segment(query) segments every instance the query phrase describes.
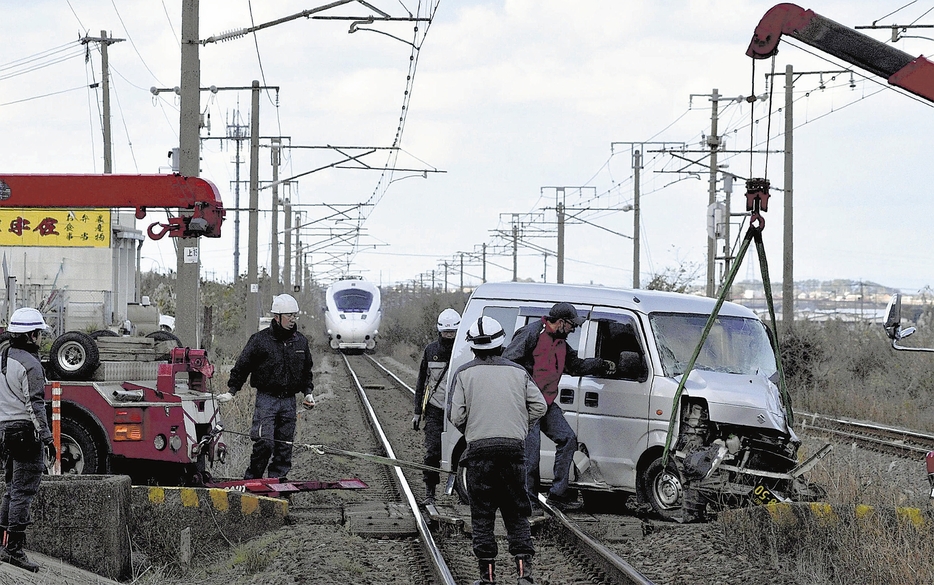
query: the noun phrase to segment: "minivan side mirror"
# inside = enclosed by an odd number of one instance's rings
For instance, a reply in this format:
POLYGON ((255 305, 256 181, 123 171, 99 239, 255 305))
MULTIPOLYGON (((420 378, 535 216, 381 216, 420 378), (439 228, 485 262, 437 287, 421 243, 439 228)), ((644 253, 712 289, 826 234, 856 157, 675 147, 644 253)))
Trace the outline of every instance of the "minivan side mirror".
POLYGON ((901 319, 900 315, 901 303, 901 298, 900 293, 896 293, 891 298, 886 309, 883 325, 886 334, 892 341, 892 347, 897 350, 905 351, 926 352, 934 352, 934 348, 907 347, 898 345, 899 340, 906 338, 916 332, 916 328, 912 326, 901 330, 901 319))
POLYGON ((900 293, 896 293, 891 298, 886 308, 883 326, 888 337, 893 340, 900 339, 900 312, 901 298, 900 293))

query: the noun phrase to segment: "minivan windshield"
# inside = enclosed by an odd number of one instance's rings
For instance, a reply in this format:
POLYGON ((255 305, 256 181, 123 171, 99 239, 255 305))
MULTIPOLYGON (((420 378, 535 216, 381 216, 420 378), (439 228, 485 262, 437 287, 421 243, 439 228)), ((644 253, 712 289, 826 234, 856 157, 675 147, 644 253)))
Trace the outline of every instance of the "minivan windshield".
MULTIPOLYGON (((694 365, 695 369, 737 374, 773 376, 777 370, 774 354, 765 325, 759 319, 727 316, 718 316, 694 365)), ((709 316, 700 314, 668 313, 651 313, 649 319, 657 344, 664 374, 670 377, 682 375, 696 348, 709 316)))

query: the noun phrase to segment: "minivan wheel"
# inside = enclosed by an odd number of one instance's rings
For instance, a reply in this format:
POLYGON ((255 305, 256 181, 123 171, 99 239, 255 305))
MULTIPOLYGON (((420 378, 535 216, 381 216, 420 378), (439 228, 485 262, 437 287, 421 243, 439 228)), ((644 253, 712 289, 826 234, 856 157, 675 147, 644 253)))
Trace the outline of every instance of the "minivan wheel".
POLYGON ((659 515, 662 519, 671 521, 679 518, 682 510, 683 500, 683 486, 679 472, 673 463, 669 462, 668 467, 663 467, 661 458, 657 458, 649 465, 643 475, 643 486, 646 497, 654 512, 659 515))

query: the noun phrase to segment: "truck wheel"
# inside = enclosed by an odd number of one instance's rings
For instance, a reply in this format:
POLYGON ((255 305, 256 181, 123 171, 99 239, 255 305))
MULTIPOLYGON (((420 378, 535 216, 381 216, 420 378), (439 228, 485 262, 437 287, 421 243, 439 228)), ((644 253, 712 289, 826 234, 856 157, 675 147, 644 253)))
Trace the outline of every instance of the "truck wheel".
POLYGON ((660 456, 648 466, 642 477, 644 494, 655 513, 665 520, 675 520, 680 517, 683 503, 683 489, 680 474, 673 463, 669 462, 667 468, 663 468, 660 456))
POLYGON ((56 339, 51 346, 50 357, 50 367, 57 378, 64 380, 78 380, 89 379, 100 364, 98 347, 95 341, 87 334, 75 330, 64 334, 56 339))
POLYGON ((62 474, 73 474, 77 475, 106 473, 106 468, 104 464, 106 457, 106 449, 97 443, 90 432, 81 424, 67 418, 62 418, 61 445, 61 458, 62 474))
MULTIPOLYGON (((177 336, 172 333, 167 331, 159 330, 148 334, 145 336, 158 342, 169 341, 174 341, 176 347, 183 347, 181 340, 177 336)), ((166 353, 157 357, 158 360, 166 360, 170 359, 170 354, 166 353)))
POLYGON ((103 329, 101 330, 96 330, 89 334, 92 339, 96 340, 102 337, 119 337, 118 333, 108 329, 103 329))

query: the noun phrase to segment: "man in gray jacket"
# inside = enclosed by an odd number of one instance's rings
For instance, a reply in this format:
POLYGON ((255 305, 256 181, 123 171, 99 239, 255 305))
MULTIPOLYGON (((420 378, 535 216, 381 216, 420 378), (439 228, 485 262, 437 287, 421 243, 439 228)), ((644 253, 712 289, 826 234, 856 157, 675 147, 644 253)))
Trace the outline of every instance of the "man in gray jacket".
POLYGON ((7 331, 11 333, 10 346, 0 354, 0 458, 2 462, 6 487, 0 503, 0 529, 2 533, 3 546, 0 550, 0 560, 36 573, 40 566, 29 560, 24 551, 27 527, 31 522, 30 506, 37 493, 45 466, 44 457, 47 450, 51 459, 55 459, 55 451, 47 417, 44 396, 46 379, 38 354, 41 332, 48 328, 40 312, 33 308, 19 308, 12 314, 7 331))
POLYGON ((494 584, 495 558, 499 552, 494 535, 495 512, 499 509, 506 529, 510 552, 515 558, 519 584, 534 584, 530 565, 534 550, 528 519, 531 509, 525 485, 525 441, 530 425, 545 413, 546 405, 541 393, 526 371, 520 366, 501 357, 505 334, 501 324, 489 317, 482 317, 468 329, 466 340, 476 358, 458 368, 453 377, 449 419, 465 436, 467 447, 458 464, 467 468, 467 489, 470 501, 473 550, 478 559, 481 578, 474 585, 494 584))

